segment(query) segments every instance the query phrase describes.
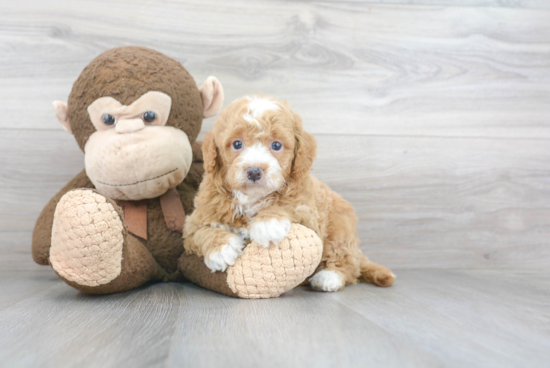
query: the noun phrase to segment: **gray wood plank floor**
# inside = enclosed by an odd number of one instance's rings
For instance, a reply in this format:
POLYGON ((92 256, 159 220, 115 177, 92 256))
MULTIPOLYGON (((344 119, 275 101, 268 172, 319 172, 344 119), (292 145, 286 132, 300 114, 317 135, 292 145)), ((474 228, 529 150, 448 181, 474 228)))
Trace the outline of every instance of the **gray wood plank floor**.
MULTIPOLYGON (((213 366, 266 367, 550 367, 550 13, 549 0, 395 0, 353 1, 85 0, 0 0, 0 106, 4 119, 0 119, 0 367, 209 367, 213 366), (98 297, 82 295, 61 282, 50 268, 32 264, 29 242, 36 217, 50 198, 83 167, 83 156, 71 136, 62 131, 51 110, 52 100, 66 99, 74 81, 89 60, 111 47, 135 44, 154 48, 181 61, 199 83, 212 74, 223 82, 228 103, 245 94, 260 92, 286 99, 303 119, 305 128, 317 137, 319 150, 313 173, 350 201, 356 207, 363 250, 373 259, 397 269, 398 282, 389 290, 361 284, 334 294, 320 294, 301 287, 278 299, 257 301, 231 299, 188 284, 153 284, 128 293, 98 297)), ((202 135, 213 127, 213 118, 204 121, 202 135)))
POLYGON ((30 270, 0 270, 0 366, 5 367, 220 367, 471 367, 550 367, 550 275, 539 271, 427 270, 402 270, 394 287, 383 289, 365 284, 351 286, 338 293, 317 293, 303 286, 272 300, 239 300, 219 295, 190 284, 152 284, 131 292, 107 296, 86 296, 60 282, 50 269, 37 266, 30 270))

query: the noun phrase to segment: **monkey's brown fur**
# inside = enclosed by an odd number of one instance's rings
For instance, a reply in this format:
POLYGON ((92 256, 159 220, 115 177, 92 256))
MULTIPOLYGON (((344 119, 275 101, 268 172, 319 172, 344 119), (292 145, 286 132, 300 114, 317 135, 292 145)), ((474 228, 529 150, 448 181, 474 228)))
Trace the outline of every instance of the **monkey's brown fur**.
MULTIPOLYGON (((72 131, 82 151, 91 134, 95 132, 86 108, 99 97, 110 96, 125 104, 130 104, 138 97, 149 91, 159 91, 167 94, 173 99, 170 115, 166 125, 178 128, 185 132, 193 145, 200 130, 203 117, 203 106, 199 90, 194 80, 180 63, 156 51, 139 47, 120 47, 105 52, 92 61, 84 70, 74 84, 68 100, 68 114, 72 131)), ((178 280, 183 278, 178 270, 178 261, 183 251, 181 234, 168 229, 165 224, 159 198, 148 199, 147 224, 147 241, 125 232, 125 244, 123 254, 122 274, 110 283, 96 287, 87 287, 64 280, 69 284, 82 291, 89 293, 110 293, 128 290, 138 286, 150 280, 178 280), (132 262, 132 275, 124 274, 125 262, 132 262)), ((82 188, 95 188, 83 170, 52 198, 43 210, 38 219, 33 233, 32 250, 34 260, 39 264, 48 265, 52 235, 52 226, 56 207, 62 196, 73 189, 82 188)), ((195 161, 183 182, 176 187, 187 215, 193 211, 193 200, 203 175, 202 161, 199 146, 194 145, 194 153, 195 161)), ((123 215, 121 208, 114 201, 110 200, 122 219, 123 215)), ((221 284, 221 290, 226 291, 226 287, 221 284)))
POLYGON ((138 97, 149 91, 157 91, 165 93, 172 97, 172 105, 170 115, 166 125, 182 129, 188 136, 192 145, 195 141, 201 129, 203 105, 199 91, 194 80, 184 67, 178 62, 156 51, 140 47, 120 47, 106 51, 93 60, 82 72, 74 84, 68 99, 69 109, 68 113, 73 133, 82 150, 88 138, 95 130, 88 115, 87 108, 92 102, 101 97, 108 96, 113 97, 124 105, 129 105, 138 97))

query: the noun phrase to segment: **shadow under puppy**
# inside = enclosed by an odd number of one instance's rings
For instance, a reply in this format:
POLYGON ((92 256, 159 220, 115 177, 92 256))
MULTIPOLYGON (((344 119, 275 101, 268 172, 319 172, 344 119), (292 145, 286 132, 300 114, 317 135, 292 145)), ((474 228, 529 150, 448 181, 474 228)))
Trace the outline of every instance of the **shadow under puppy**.
POLYGON ((369 261, 361 252, 356 228, 357 220, 353 207, 339 195, 309 174, 316 154, 316 142, 313 136, 303 130, 300 117, 289 108, 288 104, 263 96, 247 96, 233 102, 218 118, 212 131, 206 135, 203 146, 205 175, 195 199, 195 210, 185 223, 185 248, 188 253, 203 256, 206 264, 213 271, 223 271, 235 262, 249 242, 254 241, 265 247, 269 247, 271 242, 276 245, 287 236, 292 223, 299 223, 314 230, 323 241, 323 256, 319 266, 309 282, 314 289, 324 291, 339 291, 347 284, 355 284, 358 280, 382 286, 391 286, 395 280, 395 275, 387 268, 369 261))

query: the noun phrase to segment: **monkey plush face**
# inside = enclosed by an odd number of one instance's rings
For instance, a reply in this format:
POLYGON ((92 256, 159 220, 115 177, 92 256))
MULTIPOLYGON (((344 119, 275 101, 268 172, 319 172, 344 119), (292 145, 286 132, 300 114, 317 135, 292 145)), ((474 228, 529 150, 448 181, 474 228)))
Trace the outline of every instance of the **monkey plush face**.
POLYGON ((192 162, 192 144, 198 135, 203 118, 218 114, 223 102, 223 88, 216 78, 210 76, 199 89, 192 78, 180 63, 156 51, 139 47, 120 47, 105 52, 92 61, 84 70, 74 85, 67 104, 58 101, 54 102, 54 109, 58 118, 65 128, 73 134, 85 154, 86 173, 98 190, 114 199, 135 200, 157 197, 181 183, 187 174, 192 162))
POLYGON ((85 145, 85 165, 87 174, 97 189, 113 198, 122 199, 142 199, 144 194, 149 198, 160 196, 169 189, 181 183, 189 171, 192 161, 192 148, 187 134, 182 130, 166 125, 171 105, 171 97, 161 92, 151 91, 141 96, 128 107, 111 97, 102 97, 92 103, 88 108, 89 117, 97 131, 91 135, 85 145))

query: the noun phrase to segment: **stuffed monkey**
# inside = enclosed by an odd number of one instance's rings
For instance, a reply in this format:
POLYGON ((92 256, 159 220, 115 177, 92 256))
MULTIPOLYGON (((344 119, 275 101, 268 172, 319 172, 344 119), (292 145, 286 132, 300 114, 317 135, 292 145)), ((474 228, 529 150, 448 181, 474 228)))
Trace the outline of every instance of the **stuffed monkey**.
POLYGON ((203 119, 217 114, 223 105, 223 89, 217 78, 209 77, 200 88, 180 63, 156 51, 140 47, 118 47, 105 52, 93 60, 83 71, 74 84, 67 103, 57 101, 53 103, 56 116, 66 130, 74 136, 85 157, 85 168, 51 199, 38 218, 33 234, 32 247, 33 258, 38 264, 49 265, 63 281, 84 293, 105 294, 130 290, 150 281, 181 281, 187 279, 215 291, 242 298, 274 297, 298 285, 312 273, 320 261, 322 246, 314 232, 297 224, 282 245, 285 251, 273 259, 253 242, 235 264, 224 272, 211 273, 201 258, 183 254, 182 230, 186 215, 193 211, 193 200, 203 175, 202 156, 197 138, 203 119), (269 268, 270 261, 281 267, 269 268))

